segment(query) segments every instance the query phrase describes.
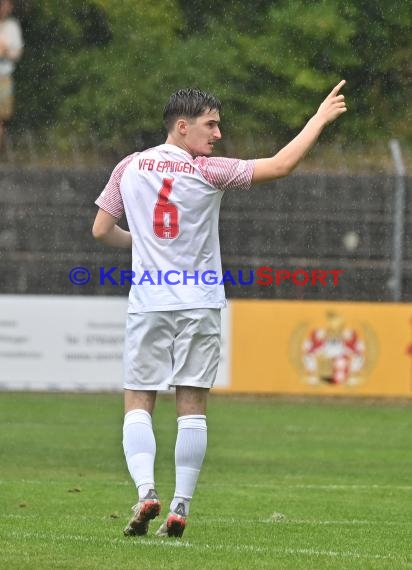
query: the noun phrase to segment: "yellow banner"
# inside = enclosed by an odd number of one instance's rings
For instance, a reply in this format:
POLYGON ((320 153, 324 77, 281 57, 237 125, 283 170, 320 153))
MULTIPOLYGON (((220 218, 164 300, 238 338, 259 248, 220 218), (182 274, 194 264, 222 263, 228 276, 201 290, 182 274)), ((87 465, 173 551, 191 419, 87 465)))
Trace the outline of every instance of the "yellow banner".
POLYGON ((274 301, 253 301, 233 300, 231 304, 232 321, 231 342, 231 371, 230 392, 330 395, 412 396, 412 305, 380 303, 274 301))

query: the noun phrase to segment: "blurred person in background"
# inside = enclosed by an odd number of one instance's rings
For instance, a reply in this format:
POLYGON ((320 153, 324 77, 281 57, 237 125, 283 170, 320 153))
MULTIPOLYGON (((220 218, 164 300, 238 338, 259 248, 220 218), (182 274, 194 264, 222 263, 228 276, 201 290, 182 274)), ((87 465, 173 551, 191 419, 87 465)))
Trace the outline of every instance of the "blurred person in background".
POLYGON ((0 150, 3 146, 4 140, 5 123, 12 117, 14 104, 13 92, 14 90, 12 77, 16 63, 20 58, 23 50, 23 41, 21 28, 18 20, 11 16, 13 9, 13 2, 10 0, 0 0, 0 150))

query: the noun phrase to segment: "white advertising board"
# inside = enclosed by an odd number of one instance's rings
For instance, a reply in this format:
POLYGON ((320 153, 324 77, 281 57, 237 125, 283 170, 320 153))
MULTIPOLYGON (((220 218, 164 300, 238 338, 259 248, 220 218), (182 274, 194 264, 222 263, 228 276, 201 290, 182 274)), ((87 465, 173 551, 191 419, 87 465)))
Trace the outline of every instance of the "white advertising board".
MULTIPOLYGON (((122 387, 122 367, 124 334, 128 299, 107 297, 0 295, 0 390, 67 391, 120 391, 122 387)), ((229 371, 230 367, 230 308, 222 311, 222 353, 216 386, 227 387, 230 381, 229 371)))

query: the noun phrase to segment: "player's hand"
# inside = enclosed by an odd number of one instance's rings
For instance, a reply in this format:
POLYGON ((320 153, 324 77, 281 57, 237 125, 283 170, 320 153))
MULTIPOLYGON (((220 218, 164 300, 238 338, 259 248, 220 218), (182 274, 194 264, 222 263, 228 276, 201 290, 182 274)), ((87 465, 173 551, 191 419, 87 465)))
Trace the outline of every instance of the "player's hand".
POLYGON ((339 116, 347 111, 344 94, 339 94, 339 92, 346 82, 347 81, 343 80, 337 85, 336 85, 320 106, 316 114, 319 117, 325 122, 325 124, 332 122, 339 117, 339 116))

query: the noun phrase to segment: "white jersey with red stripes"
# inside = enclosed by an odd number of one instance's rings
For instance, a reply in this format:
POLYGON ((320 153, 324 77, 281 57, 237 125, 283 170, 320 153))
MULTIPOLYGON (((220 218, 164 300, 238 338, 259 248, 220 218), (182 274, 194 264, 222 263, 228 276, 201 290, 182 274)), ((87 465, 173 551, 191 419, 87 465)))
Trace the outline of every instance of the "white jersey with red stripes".
POLYGON ((99 207, 119 219, 125 212, 132 237, 132 272, 133 281, 129 296, 128 312, 142 312, 204 308, 223 308, 226 304, 222 275, 218 226, 220 203, 225 189, 250 189, 255 162, 217 157, 193 157, 182 148, 169 144, 163 144, 154 148, 130 155, 121 161, 114 170, 108 183, 96 202, 99 207))

